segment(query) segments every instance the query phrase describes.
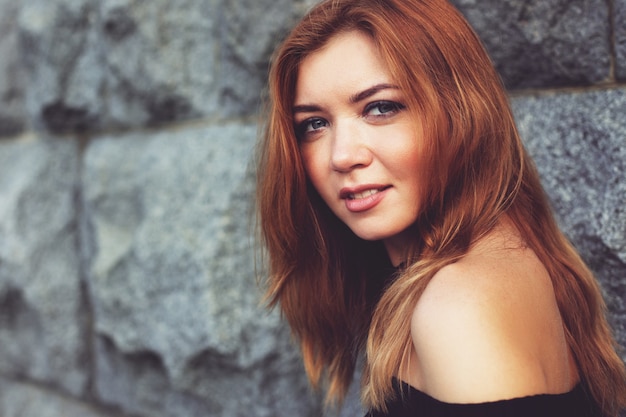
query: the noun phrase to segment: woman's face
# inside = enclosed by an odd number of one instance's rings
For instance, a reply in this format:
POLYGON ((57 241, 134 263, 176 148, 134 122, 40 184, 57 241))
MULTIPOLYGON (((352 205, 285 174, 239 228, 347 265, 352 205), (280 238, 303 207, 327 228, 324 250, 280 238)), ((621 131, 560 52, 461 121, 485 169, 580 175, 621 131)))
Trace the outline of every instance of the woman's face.
POLYGON ((405 95, 394 82, 369 37, 357 30, 336 35, 321 49, 306 57, 301 64, 296 85, 294 108, 294 123, 306 172, 316 190, 332 211, 359 237, 366 240, 383 240, 393 263, 400 262, 406 242, 405 232, 416 220, 420 207, 422 185, 426 179, 420 172, 422 157, 421 135, 405 106, 405 95))

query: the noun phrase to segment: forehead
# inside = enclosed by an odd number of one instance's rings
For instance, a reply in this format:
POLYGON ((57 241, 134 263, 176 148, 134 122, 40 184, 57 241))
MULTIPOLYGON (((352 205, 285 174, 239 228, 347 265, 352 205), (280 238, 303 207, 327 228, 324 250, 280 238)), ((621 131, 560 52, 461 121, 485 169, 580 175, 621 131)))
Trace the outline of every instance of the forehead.
POLYGON ((338 94, 345 92, 352 94, 358 90, 370 87, 375 84, 392 82, 391 76, 373 41, 368 35, 356 30, 340 33, 332 37, 323 47, 304 58, 299 67, 295 95, 295 103, 329 93, 338 94))

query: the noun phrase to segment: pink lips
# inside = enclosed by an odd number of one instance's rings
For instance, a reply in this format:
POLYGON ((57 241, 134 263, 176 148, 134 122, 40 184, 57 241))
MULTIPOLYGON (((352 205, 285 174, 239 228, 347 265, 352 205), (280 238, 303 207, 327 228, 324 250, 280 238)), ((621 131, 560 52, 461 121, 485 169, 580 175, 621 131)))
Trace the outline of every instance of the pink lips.
POLYGON ((375 185, 365 185, 353 188, 343 188, 340 192, 340 196, 345 202, 346 208, 351 212, 362 212, 370 209, 376 206, 385 196, 387 190, 391 187, 380 185, 375 185))

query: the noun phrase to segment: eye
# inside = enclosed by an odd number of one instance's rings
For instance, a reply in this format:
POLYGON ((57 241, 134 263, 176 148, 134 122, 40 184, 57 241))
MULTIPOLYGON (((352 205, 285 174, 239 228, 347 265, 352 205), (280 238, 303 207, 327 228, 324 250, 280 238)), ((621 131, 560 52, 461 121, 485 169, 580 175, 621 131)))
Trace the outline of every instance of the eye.
POLYGON ((302 139, 308 134, 314 133, 327 126, 328 126, 328 122, 322 118, 314 117, 315 118, 310 118, 303 121, 297 124, 296 129, 295 128, 298 139, 302 139))
POLYGON ((369 104, 365 107, 364 112, 364 116, 383 117, 387 117, 392 115, 405 108, 405 106, 399 103, 385 100, 386 101, 377 101, 369 104))

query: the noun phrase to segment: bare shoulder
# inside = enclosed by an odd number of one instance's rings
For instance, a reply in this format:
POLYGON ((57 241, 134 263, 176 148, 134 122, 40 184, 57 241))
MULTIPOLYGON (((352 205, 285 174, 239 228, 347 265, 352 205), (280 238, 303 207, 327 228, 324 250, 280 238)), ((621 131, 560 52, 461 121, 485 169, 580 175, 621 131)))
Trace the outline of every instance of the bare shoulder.
POLYGON ((465 258, 440 270, 428 285, 414 310, 411 322, 411 331, 419 373, 419 388, 438 399, 450 402, 483 402, 543 393, 557 393, 569 390, 572 381, 563 329, 551 282, 547 272, 532 250, 522 247, 510 248, 496 236, 471 250, 465 258))

